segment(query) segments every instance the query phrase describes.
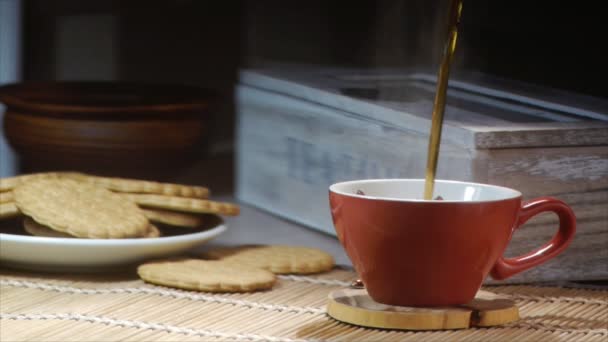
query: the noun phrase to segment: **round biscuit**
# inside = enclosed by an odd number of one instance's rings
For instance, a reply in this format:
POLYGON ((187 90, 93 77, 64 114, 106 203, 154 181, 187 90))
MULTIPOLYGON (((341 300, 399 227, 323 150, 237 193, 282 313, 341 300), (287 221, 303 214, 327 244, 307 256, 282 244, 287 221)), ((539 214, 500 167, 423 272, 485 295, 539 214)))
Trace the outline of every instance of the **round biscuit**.
POLYGON ((9 203, 14 202, 14 196, 13 192, 9 190, 10 191, 4 191, 0 192, 0 204, 3 203, 9 203))
POLYGON ((121 196, 130 200, 142 207, 151 208, 172 210, 180 212, 184 212, 204 214, 205 213, 235 216, 239 214, 240 209, 238 205, 230 203, 213 201, 194 198, 190 198, 171 196, 147 194, 122 193, 121 196))
POLYGON ((76 172, 42 172, 38 173, 24 174, 10 177, 0 178, 0 191, 9 191, 26 182, 37 179, 56 179, 67 178, 80 180, 84 178, 84 174, 76 172))
POLYGON ((306 274, 324 272, 332 269, 334 265, 334 258, 329 254, 318 249, 298 246, 278 245, 251 245, 247 246, 226 247, 211 250, 204 253, 202 257, 229 262, 265 269, 277 274, 306 274))
POLYGON ((137 272, 140 278, 149 283, 188 290, 192 290, 212 292, 247 292, 271 288, 276 281, 275 275, 265 270, 218 261, 214 261, 195 259, 185 259, 173 261, 158 261, 145 263, 138 267, 137 272))
POLYGON ((23 221, 23 226, 25 231, 31 235, 41 237, 69 238, 74 238, 74 236, 61 232, 55 230, 49 227, 40 224, 27 216, 23 221))
POLYGON ((162 235, 160 230, 159 229, 159 228, 152 224, 149 224, 148 228, 144 236, 142 237, 147 238, 156 238, 161 236, 162 235))
MULTIPOLYGON (((42 237, 70 238, 75 238, 75 237, 66 233, 60 232, 55 230, 51 228, 40 224, 28 217, 26 217, 23 222, 24 230, 30 234, 30 235, 42 237)), ((150 224, 146 233, 142 238, 153 238, 160 237, 161 233, 159 229, 154 225, 150 224)))
POLYGON ((87 175, 81 180, 113 191, 127 193, 138 193, 155 194, 181 197, 204 198, 208 198, 210 192, 208 188, 200 186, 185 185, 172 183, 166 183, 135 179, 111 177, 104 177, 91 175, 87 175))
POLYGON ((150 221, 178 227, 196 228, 201 226, 203 222, 203 217, 200 215, 178 212, 169 210, 159 209, 142 209, 145 215, 150 221))
POLYGON ((148 230, 149 222, 137 205, 106 189, 69 179, 35 179, 21 184, 14 189, 15 203, 20 211, 42 225, 48 226, 57 231, 63 232, 77 237, 92 238, 127 238, 144 236, 148 230))
POLYGON ((5 203, 0 203, 0 219, 9 218, 15 217, 21 215, 21 212, 14 202, 9 202, 5 203))

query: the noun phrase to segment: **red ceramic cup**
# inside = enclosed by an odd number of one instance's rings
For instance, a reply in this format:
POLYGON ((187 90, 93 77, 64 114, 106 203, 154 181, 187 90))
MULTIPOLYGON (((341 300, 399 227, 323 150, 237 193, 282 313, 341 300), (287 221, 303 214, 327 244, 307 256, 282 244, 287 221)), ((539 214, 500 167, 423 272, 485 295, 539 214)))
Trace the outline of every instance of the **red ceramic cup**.
POLYGON ((381 179, 343 182, 331 185, 329 189, 330 206, 334 224, 339 239, 371 297, 379 303, 403 306, 438 306, 463 304, 472 300, 488 274, 500 280, 536 266, 558 255, 570 244, 576 229, 575 215, 563 201, 546 196, 522 203, 521 192, 503 187, 473 183, 436 180, 434 196, 440 195, 444 200, 422 200, 424 179, 381 179), (513 258, 504 258, 503 254, 514 231, 536 214, 547 211, 556 213, 559 218, 559 228, 552 240, 528 254, 513 258))

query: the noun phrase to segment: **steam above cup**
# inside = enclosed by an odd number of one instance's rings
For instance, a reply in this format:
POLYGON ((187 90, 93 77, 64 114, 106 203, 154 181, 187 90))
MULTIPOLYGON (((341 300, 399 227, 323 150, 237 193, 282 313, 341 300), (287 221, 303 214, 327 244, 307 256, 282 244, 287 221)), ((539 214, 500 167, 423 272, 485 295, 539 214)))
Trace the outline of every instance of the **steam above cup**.
POLYGON ((379 303, 403 306, 439 306, 464 304, 472 300, 489 273, 498 281, 538 265, 560 254, 571 242, 576 229, 575 217, 571 209, 563 202, 554 198, 544 197, 523 203, 521 193, 509 188, 475 183, 435 180, 435 196, 439 195, 444 200, 423 200, 424 179, 378 179, 352 181, 333 184, 329 189, 330 207, 335 229, 340 241, 371 297, 379 303), (559 230, 550 242, 526 255, 504 259, 503 254, 514 231, 535 215, 545 211, 554 212, 559 216, 559 230))

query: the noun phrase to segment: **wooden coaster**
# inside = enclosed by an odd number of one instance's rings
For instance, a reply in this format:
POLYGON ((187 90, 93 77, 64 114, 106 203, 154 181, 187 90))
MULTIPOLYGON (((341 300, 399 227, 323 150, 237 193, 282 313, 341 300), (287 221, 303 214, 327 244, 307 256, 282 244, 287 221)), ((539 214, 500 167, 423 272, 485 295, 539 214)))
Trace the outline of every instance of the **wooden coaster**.
POLYGON ((365 289, 344 289, 334 291, 329 295, 327 309, 327 313, 337 320, 352 324, 367 327, 406 330, 436 330, 459 329, 474 327, 485 327, 506 324, 519 319, 519 311, 514 302, 487 291, 479 291, 474 300, 467 304, 458 306, 429 308, 394 306, 377 303, 370 297, 365 289))

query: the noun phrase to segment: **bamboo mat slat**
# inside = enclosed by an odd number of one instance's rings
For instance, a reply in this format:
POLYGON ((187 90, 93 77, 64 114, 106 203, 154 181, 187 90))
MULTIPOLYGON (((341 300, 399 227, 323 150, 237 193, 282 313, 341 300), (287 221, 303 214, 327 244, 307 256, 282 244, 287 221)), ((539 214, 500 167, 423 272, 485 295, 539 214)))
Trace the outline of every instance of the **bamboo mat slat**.
POLYGON ((32 273, 0 269, 0 341, 224 341, 228 340, 267 341, 462 341, 608 341, 608 291, 541 286, 485 286, 485 290, 504 295, 516 301, 522 315, 519 321, 501 327, 440 331, 396 331, 358 327, 339 322, 325 315, 326 296, 332 291, 346 286, 357 277, 352 271, 340 269, 316 276, 280 276, 278 283, 272 290, 245 294, 219 294, 185 291, 146 284, 138 279, 134 273, 109 276, 105 275, 65 275, 32 273))

